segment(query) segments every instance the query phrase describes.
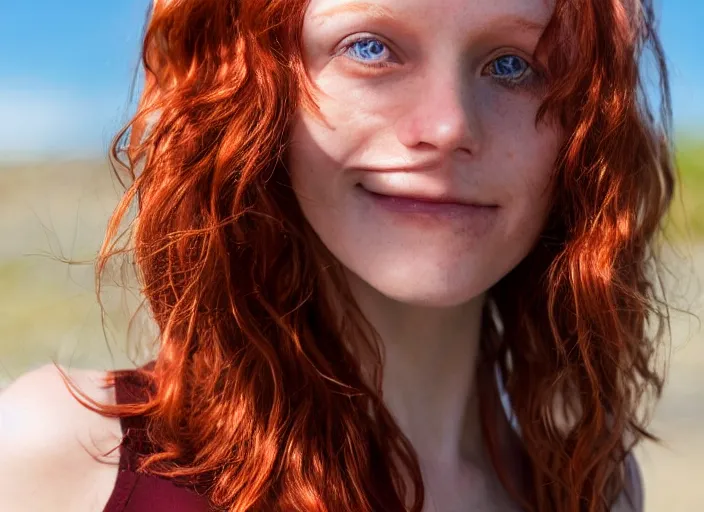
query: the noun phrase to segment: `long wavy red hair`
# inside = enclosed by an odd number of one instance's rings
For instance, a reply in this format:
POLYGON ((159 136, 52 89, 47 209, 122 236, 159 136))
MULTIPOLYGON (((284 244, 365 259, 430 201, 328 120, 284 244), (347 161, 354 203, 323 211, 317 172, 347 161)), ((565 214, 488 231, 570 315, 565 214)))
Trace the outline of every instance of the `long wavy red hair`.
MULTIPOLYGON (((77 391, 85 405, 107 416, 147 415, 150 436, 158 450, 143 460, 142 469, 158 475, 203 481, 214 506, 234 512, 299 510, 327 512, 421 511, 424 489, 416 454, 380 399, 382 351, 340 277, 339 266, 312 235, 291 191, 285 165, 290 121, 301 104, 314 105, 301 56, 301 27, 307 0, 173 0, 156 2, 149 17, 143 44, 144 85, 136 115, 115 139, 111 153, 116 174, 130 183, 110 223, 97 263, 98 290, 109 260, 130 251, 147 307, 158 329, 159 350, 154 364, 138 369, 152 386, 147 404, 96 404, 77 391), (135 201, 137 206, 129 244, 117 248, 119 226, 135 201), (341 299, 349 306, 342 325, 333 322, 332 305, 341 299)), ((499 475, 527 511, 606 511, 624 486, 623 459, 635 443, 650 435, 646 429, 648 407, 660 393, 663 381, 653 363, 668 319, 658 284, 658 236, 672 196, 675 172, 671 160, 669 87, 650 0, 557 0, 554 14, 537 47, 546 57, 549 87, 536 119, 553 115, 569 133, 556 165, 554 201, 544 233, 528 257, 489 291, 484 315, 478 378, 485 443, 499 475), (501 406, 493 377, 498 366, 520 428, 529 484, 522 490, 512 488, 493 433, 501 406), (641 71, 652 68, 659 75, 660 115, 649 104, 641 71)))

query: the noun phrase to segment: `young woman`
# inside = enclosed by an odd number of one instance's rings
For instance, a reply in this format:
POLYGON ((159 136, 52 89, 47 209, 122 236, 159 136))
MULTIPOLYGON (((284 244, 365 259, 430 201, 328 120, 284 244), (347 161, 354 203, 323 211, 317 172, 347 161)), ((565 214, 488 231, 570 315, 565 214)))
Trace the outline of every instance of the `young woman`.
MULTIPOLYGON (((651 367, 665 317, 658 288, 657 236, 673 192, 667 77, 649 0, 530 0, 160 0, 153 7, 144 40, 145 83, 138 112, 114 146, 114 157, 125 157, 133 180, 107 231, 111 241, 133 201, 138 203, 131 248, 143 293, 160 335, 158 356, 144 367, 116 372, 75 372, 68 388, 53 365, 24 375, 2 394, 0 510, 143 511, 556 511, 561 512, 642 510, 642 490, 631 448, 647 434, 643 413, 662 389, 662 378, 651 367), (646 65, 660 72, 662 117, 652 113, 639 76, 646 65)), ((120 251, 106 242, 100 254, 98 272, 120 251)))

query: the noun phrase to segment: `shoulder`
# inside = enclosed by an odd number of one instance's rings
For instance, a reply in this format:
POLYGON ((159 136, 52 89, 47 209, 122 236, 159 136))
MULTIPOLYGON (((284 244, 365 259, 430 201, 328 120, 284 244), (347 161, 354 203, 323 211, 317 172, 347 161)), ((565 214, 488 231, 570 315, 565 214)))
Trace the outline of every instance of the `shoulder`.
MULTIPOLYGON (((60 441, 69 441, 69 437, 79 440, 83 431, 97 427, 108 427, 111 434, 119 434, 112 419, 105 418, 83 406, 70 393, 58 369, 52 364, 48 364, 22 375, 0 393, 0 442, 5 450, 17 446, 27 450, 32 447, 41 448, 42 453, 54 453, 64 449, 54 443, 60 441)), ((105 372, 94 370, 68 370, 62 367, 63 371, 90 397, 102 403, 115 403, 114 390, 104 386, 105 372)))
POLYGON ((624 477, 625 483, 624 489, 618 500, 613 508, 613 512, 643 512, 644 508, 644 495, 642 474, 637 461, 633 453, 629 453, 625 460, 625 473, 624 477))
MULTIPOLYGON (((55 503, 50 509, 56 509, 56 503, 74 504, 75 497, 81 495, 93 478, 111 478, 112 469, 101 469, 102 464, 94 458, 118 446, 121 436, 119 420, 104 417, 86 408, 71 395, 60 373, 52 363, 22 375, 0 393, 0 510, 15 510, 31 508, 41 510, 50 503, 55 503)), ((115 403, 114 390, 104 386, 104 372, 92 370, 67 370, 62 368, 81 390, 96 401, 103 403, 115 403)), ((105 462, 119 462, 119 451, 115 450, 112 455, 99 459, 105 462)))

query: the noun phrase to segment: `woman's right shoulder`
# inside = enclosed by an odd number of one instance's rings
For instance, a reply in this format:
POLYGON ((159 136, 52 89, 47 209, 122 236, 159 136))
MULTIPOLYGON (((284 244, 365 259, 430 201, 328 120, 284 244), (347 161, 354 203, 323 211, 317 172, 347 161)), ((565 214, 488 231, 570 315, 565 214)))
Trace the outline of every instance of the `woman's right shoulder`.
MULTIPOLYGON (((117 476, 119 457, 119 445, 122 434, 119 419, 103 417, 80 404, 70 393, 57 368, 52 364, 48 364, 20 376, 0 393, 0 510, 101 510, 111 493, 117 476), (110 455, 101 455, 114 449, 110 455)), ((65 373, 90 397, 101 403, 115 403, 115 388, 104 386, 105 371, 68 369, 62 367, 65 373)))

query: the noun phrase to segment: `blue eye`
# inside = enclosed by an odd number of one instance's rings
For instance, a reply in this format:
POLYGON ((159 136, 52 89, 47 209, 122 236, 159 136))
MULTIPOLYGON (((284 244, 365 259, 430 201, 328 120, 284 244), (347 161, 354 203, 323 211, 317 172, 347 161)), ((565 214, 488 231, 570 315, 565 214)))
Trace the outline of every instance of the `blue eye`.
POLYGON ((504 55, 493 60, 488 66, 488 73, 500 81, 512 84, 516 84, 523 81, 524 78, 531 73, 532 69, 526 61, 517 55, 504 55))
POLYGON ((343 49, 346 54, 351 55, 353 59, 365 65, 373 67, 384 67, 388 64, 379 58, 384 58, 385 52, 389 53, 385 44, 378 39, 370 37, 366 37, 353 41, 346 45, 343 49))
MULTIPOLYGON (((488 75, 505 87, 510 89, 517 88, 533 89, 539 87, 542 82, 541 76, 535 72, 525 59, 513 54, 506 54, 495 59, 485 66, 483 74, 488 75)), ((367 36, 359 38, 348 43, 341 49, 341 53, 366 67, 378 68, 391 67, 389 57, 392 53, 387 44, 375 37, 367 36)))

